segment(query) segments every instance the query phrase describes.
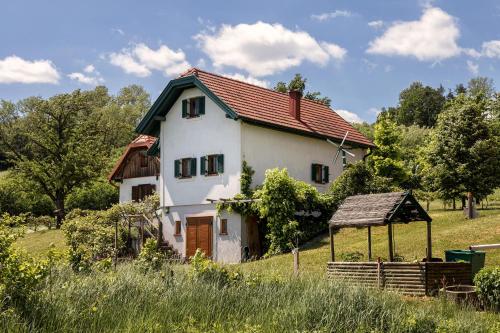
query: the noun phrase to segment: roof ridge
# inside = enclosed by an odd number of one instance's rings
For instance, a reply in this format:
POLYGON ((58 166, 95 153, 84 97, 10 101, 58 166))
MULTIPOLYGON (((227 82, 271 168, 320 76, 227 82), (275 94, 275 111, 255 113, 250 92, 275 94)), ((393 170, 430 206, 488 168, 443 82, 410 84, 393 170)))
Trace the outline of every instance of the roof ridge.
MULTIPOLYGON (((202 70, 195 67, 193 67, 179 76, 183 77, 181 76, 194 75, 190 73, 193 72, 201 72, 206 74, 215 76, 234 81, 255 87, 257 88, 266 90, 274 93, 288 96, 288 93, 280 92, 273 89, 264 87, 254 84, 241 80, 234 78, 229 77, 222 74, 215 73, 206 71, 207 70, 202 70)), ((333 111, 334 111, 333 108, 329 107, 329 106, 319 101, 308 99, 304 97, 304 94, 302 94, 301 100, 304 100, 312 102, 326 107, 333 111)))

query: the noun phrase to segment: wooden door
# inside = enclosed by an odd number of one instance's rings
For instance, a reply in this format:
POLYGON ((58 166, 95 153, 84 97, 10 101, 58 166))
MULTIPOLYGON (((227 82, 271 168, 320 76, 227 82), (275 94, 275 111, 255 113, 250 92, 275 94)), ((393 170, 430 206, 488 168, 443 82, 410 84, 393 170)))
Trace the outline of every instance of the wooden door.
POLYGON ((260 243, 259 230, 257 218, 253 216, 250 216, 246 218, 247 235, 248 245, 250 254, 250 258, 255 256, 260 257, 261 255, 261 248, 260 243))
POLYGON ((212 225, 213 217, 187 217, 186 252, 186 256, 189 257, 194 256, 198 247, 208 257, 212 257, 212 225))

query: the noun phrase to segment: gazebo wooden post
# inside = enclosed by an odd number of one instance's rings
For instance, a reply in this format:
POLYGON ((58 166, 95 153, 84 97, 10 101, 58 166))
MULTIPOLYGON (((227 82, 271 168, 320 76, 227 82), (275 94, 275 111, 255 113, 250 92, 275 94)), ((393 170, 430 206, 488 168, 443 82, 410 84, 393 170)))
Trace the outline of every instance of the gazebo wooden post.
POLYGON ((426 224, 427 222, 427 262, 430 262, 432 258, 432 246, 431 227, 431 221, 427 221, 426 224))
POLYGON ((372 259, 372 254, 371 237, 371 226, 368 226, 368 260, 371 261, 372 259))
POLYGON ((389 222, 388 225, 388 234, 389 252, 389 261, 392 262, 393 262, 394 259, 393 254, 393 238, 392 227, 392 223, 389 222))
POLYGON ((333 229, 330 225, 329 229, 330 239, 331 261, 332 262, 336 261, 335 260, 334 247, 334 236, 333 229))

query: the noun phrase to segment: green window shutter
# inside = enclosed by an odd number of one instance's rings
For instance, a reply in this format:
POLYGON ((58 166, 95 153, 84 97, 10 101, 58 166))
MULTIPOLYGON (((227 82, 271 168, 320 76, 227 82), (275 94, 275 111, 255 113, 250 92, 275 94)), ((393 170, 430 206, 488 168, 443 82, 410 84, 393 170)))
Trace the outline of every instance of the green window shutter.
POLYGON ((316 181, 316 175, 317 169, 316 164, 312 163, 314 164, 311 164, 311 179, 312 181, 316 181))
POLYGON ((224 156, 223 154, 219 154, 217 157, 217 171, 220 175, 221 174, 224 172, 224 156))
POLYGON ((325 183, 329 183, 329 166, 323 166, 323 182, 325 183))
POLYGON ((180 178, 181 176, 181 160, 175 160, 174 163, 174 174, 175 178, 180 178))
POLYGON ((346 153, 343 149, 342 151, 342 159, 343 167, 344 169, 347 165, 347 160, 346 153))
POLYGON ((196 176, 196 163, 197 159, 195 158, 191 158, 190 161, 190 176, 196 176))
POLYGON ((187 118, 188 112, 188 100, 186 99, 184 100, 182 100, 182 118, 187 118))
POLYGON ((202 156, 201 158, 200 156, 200 175, 206 175, 206 162, 207 158, 206 156, 202 156))
POLYGON ((198 98, 199 102, 199 107, 198 111, 199 110, 198 114, 202 115, 205 114, 205 97, 203 96, 198 98))

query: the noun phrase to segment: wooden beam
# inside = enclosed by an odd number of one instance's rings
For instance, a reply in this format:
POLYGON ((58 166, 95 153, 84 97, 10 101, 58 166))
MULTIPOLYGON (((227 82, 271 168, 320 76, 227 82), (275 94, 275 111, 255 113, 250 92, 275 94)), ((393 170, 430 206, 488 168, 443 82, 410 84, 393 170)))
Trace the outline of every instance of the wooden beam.
POLYGON ((430 262, 432 258, 432 243, 431 226, 431 222, 429 221, 427 221, 427 262, 430 262))
POLYGON ((388 234, 389 252, 389 261, 392 262, 394 261, 393 250, 393 241, 392 224, 390 223, 388 223, 388 234))
POLYGON ((371 226, 368 226, 368 260, 371 261, 372 259, 372 252, 371 235, 371 226))
POLYGON ((334 246, 334 236, 333 229, 330 225, 329 229, 330 237, 330 242, 331 258, 331 262, 333 262, 335 261, 334 246))

